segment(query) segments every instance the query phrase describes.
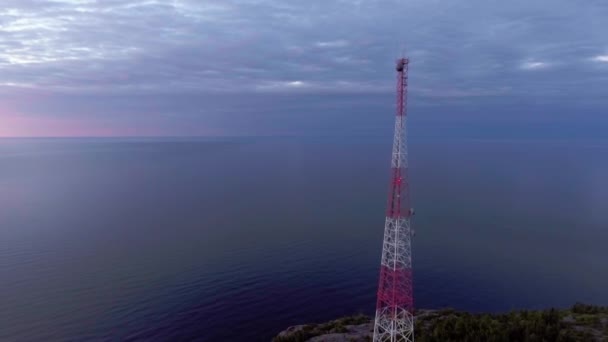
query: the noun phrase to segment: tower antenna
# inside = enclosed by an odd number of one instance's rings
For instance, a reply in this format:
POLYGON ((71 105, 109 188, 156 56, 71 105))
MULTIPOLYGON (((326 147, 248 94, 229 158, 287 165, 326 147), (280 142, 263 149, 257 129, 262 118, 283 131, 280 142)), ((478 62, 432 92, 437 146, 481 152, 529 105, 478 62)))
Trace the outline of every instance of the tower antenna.
POLYGON ((399 58, 396 65, 397 80, 396 118, 391 163, 391 179, 384 231, 384 235, 379 284, 377 296, 377 303, 375 316, 373 342, 414 342, 414 316, 411 247, 412 234, 411 221, 414 211, 410 206, 406 129, 407 117, 407 90, 409 58, 399 58))

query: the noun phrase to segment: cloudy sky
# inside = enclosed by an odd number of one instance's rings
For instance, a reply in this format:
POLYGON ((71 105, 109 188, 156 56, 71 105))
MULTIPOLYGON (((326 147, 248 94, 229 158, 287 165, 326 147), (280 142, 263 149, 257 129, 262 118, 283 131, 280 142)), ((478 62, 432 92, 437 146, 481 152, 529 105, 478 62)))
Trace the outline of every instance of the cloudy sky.
POLYGON ((512 122, 585 122, 591 127, 607 123, 604 115, 608 106, 608 0, 464 0, 293 0, 3 0, 0 9, 0 136, 285 135, 342 130, 361 135, 390 122, 394 79, 393 64, 396 57, 405 52, 411 59, 410 88, 410 114, 424 122, 447 123, 512 122))

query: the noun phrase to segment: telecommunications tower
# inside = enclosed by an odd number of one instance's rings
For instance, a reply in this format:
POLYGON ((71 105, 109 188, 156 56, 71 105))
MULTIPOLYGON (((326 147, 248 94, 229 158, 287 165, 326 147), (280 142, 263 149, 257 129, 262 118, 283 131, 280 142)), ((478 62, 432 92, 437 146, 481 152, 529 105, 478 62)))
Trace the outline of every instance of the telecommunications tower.
POLYGON ((406 127, 407 117, 406 113, 408 70, 409 59, 401 58, 396 61, 397 80, 396 118, 391 163, 391 179, 385 225, 379 284, 375 317, 373 342, 414 342, 414 319, 411 252, 411 241, 413 233, 410 222, 414 212, 410 205, 407 152, 406 127))

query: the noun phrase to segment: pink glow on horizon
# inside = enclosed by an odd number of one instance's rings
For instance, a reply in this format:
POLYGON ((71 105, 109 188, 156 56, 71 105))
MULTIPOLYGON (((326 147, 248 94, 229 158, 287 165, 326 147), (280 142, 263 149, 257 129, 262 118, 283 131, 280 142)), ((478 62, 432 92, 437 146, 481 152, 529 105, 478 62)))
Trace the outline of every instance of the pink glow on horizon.
POLYGON ((72 136, 111 135, 111 131, 102 128, 94 127, 77 122, 61 119, 32 118, 22 114, 12 113, 0 112, 0 137, 33 137, 56 136, 72 136))
MULTIPOLYGON (((13 113, 9 114, 0 111, 0 138, 19 137, 114 137, 137 136, 166 136, 177 135, 165 131, 160 128, 149 125, 133 124, 138 127, 124 125, 120 127, 114 123, 104 122, 97 119, 84 119, 32 118, 25 115, 17 114, 13 113)), ((218 130, 207 130, 204 132, 192 132, 192 135, 219 136, 226 135, 218 130)))
POLYGON ((83 136, 113 136, 122 132, 112 130, 110 127, 105 127, 94 122, 85 122, 82 120, 60 118, 48 118, 34 117, 17 112, 0 109, 0 137, 34 137, 57 136, 70 136, 74 137, 83 136))
POLYGON ((71 116, 65 117, 33 115, 23 113, 15 109, 8 103, 4 103, 0 110, 0 138, 19 137, 114 137, 137 136, 166 136, 189 135, 214 136, 222 136, 227 134, 223 130, 200 127, 191 127, 186 133, 167 130, 163 115, 149 113, 145 115, 131 115, 123 113, 124 117, 138 118, 131 121, 126 121, 104 117, 77 117, 71 116))

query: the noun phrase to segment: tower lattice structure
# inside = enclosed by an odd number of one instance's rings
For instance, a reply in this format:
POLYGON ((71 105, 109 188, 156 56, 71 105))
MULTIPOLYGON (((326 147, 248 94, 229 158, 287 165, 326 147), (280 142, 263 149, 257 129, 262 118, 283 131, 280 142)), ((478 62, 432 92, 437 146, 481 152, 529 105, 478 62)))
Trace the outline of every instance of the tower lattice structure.
POLYGON ((391 179, 385 224, 381 266, 374 326, 373 342, 381 342, 414 341, 414 316, 411 247, 413 232, 411 225, 411 218, 414 212, 410 205, 408 170, 408 157, 406 133, 407 113, 407 89, 409 58, 399 58, 396 65, 397 79, 396 115, 391 163, 391 179))

